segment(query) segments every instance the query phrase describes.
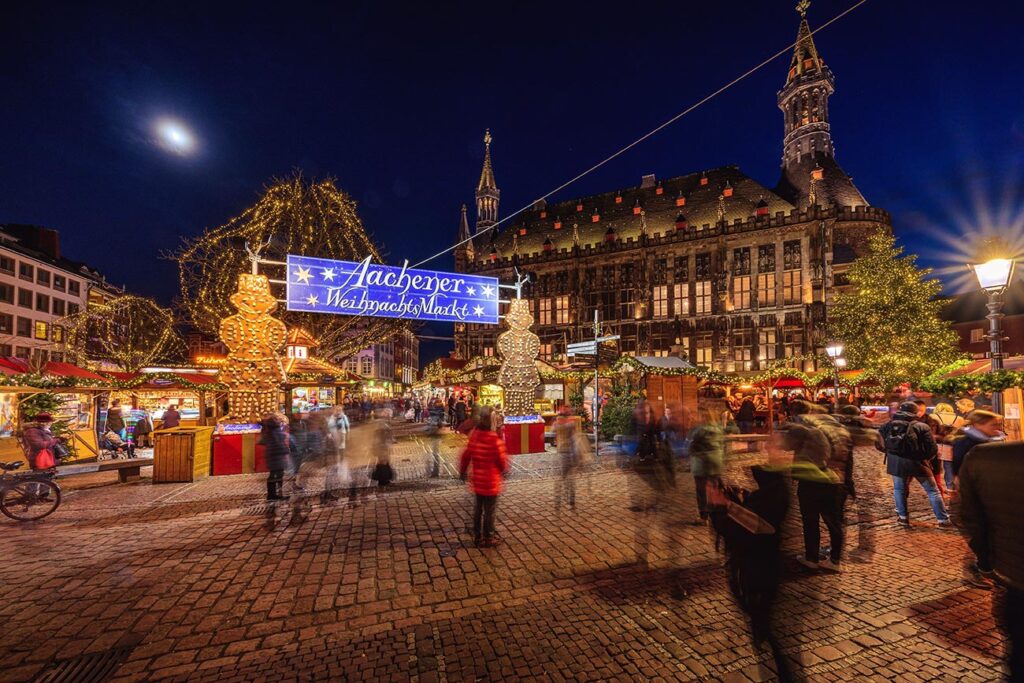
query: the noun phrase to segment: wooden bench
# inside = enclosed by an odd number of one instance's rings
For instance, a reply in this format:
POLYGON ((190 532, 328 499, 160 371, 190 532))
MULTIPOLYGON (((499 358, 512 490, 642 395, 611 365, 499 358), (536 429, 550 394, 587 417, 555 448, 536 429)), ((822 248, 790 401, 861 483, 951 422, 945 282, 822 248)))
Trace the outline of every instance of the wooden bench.
POLYGON ((57 478, 96 472, 117 471, 119 482, 123 483, 138 480, 141 475, 141 467, 153 465, 153 458, 133 458, 131 459, 123 459, 107 460, 81 464, 71 464, 58 467, 57 478))

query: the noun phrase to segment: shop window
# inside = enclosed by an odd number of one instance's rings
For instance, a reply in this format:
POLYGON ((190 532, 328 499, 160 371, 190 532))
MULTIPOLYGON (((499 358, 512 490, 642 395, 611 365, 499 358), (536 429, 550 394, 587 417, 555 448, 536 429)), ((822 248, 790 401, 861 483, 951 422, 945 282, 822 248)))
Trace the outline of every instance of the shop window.
POLYGON ((751 306, 751 276, 746 275, 742 276, 738 276, 734 278, 734 295, 733 297, 734 307, 739 310, 749 309, 751 306))
POLYGON ((561 295, 556 297, 555 320, 556 324, 569 324, 571 321, 569 303, 570 296, 566 295, 561 295))
POLYGON ((702 366, 710 367, 712 363, 712 337, 710 333, 703 333, 696 336, 696 364, 702 366))
POLYGON ((547 344, 541 344, 539 347, 539 358, 548 361, 552 359, 553 351, 553 345, 549 343, 547 344))
POLYGON ((15 356, 22 359, 27 359, 30 357, 31 351, 28 347, 21 346, 17 346, 15 350, 15 356))
POLYGON ((15 271, 16 263, 13 258, 6 256, 0 256, 0 272, 10 275, 14 275, 15 271))
POLYGON ((49 326, 46 322, 40 321, 36 321, 34 327, 34 338, 40 340, 49 340, 49 326))
POLYGON ((28 263, 22 262, 19 265, 19 277, 24 280, 31 282, 34 280, 34 266, 28 263))
MULTIPOLYGON (((12 334, 14 330, 14 317, 9 314, 0 314, 0 333, 5 334, 12 334)), ((10 355, 9 353, 4 355, 10 355)))
POLYGON ((50 286, 51 274, 50 272, 42 269, 37 269, 37 283, 48 287, 50 286))
POLYGON ((548 325, 552 324, 552 302, 550 298, 541 298, 538 303, 538 325, 548 325))
POLYGON ((30 338, 32 335, 32 321, 31 319, 18 316, 16 322, 16 334, 20 337, 30 338))
POLYGON ((736 362, 737 369, 751 370, 753 331, 749 328, 741 328, 734 331, 733 339, 733 357, 736 362))
POLYGON ((0 283, 0 302, 11 304, 14 304, 15 291, 15 287, 9 284, 4 284, 0 283))
POLYGON ((66 304, 64 300, 55 297, 52 301, 52 311, 54 315, 63 316, 66 314, 66 304))
POLYGON ((712 295, 712 283, 708 280, 703 281, 699 281, 695 283, 695 315, 707 315, 711 313, 712 295))
POLYGON ((32 304, 33 300, 32 291, 27 289, 19 288, 18 291, 18 305, 27 308, 32 308, 32 304))
POLYGON ((673 295, 674 315, 679 317, 688 316, 690 311, 689 302, 689 290, 688 283, 684 282, 677 282, 673 287, 673 295))
POLYGON ((13 347, 9 344, 0 344, 0 356, 5 357, 9 357, 13 355, 13 347))
POLYGON ((50 300, 48 295, 37 293, 35 297, 35 307, 37 311, 48 313, 50 312, 50 300))
POLYGON ((759 307, 774 307, 777 301, 776 290, 776 274, 773 272, 763 272, 758 275, 758 303, 759 307))
POLYGON ((80 296, 80 282, 73 280, 68 280, 68 293, 75 296, 80 296))
POLYGON ((775 360, 777 356, 777 330, 773 328, 759 330, 759 361, 763 363, 770 361, 775 360))
POLYGON ((783 271, 783 288, 784 302, 786 305, 799 304, 802 300, 802 272, 799 270, 783 271))
POLYGON ((784 331, 784 352, 786 358, 793 358, 802 355, 804 350, 803 339, 803 331, 801 327, 787 327, 784 331))
POLYGON ((652 305, 653 303, 652 316, 655 318, 666 318, 669 316, 668 295, 668 285, 658 285, 653 288, 652 305))
POLYGON ((65 277, 54 273, 53 282, 53 287, 55 290, 63 292, 66 291, 67 281, 65 277))

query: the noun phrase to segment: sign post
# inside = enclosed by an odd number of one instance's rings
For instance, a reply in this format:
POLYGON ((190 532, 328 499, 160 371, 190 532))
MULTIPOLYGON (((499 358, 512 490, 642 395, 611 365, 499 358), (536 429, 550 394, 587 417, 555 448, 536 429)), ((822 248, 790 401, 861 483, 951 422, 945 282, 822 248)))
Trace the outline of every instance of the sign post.
POLYGON ((568 344, 566 350, 567 356, 594 356, 594 394, 592 402, 592 408, 594 436, 595 453, 598 445, 598 426, 600 410, 599 384, 600 344, 606 341, 618 340, 621 335, 600 336, 599 312, 595 308, 594 315, 594 340, 568 344))

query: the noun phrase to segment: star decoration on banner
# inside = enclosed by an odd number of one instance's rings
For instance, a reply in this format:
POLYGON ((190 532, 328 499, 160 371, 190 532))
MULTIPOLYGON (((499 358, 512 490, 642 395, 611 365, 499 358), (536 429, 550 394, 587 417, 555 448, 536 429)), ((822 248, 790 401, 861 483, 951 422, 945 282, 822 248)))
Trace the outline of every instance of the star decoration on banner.
POLYGON ((311 271, 307 268, 299 267, 297 271, 294 274, 297 280, 305 284, 310 284, 311 271))
POLYGON ((336 274, 333 268, 324 268, 322 272, 322 278, 326 281, 333 281, 336 274))
POLYGON ((316 295, 311 295, 307 297, 306 303, 309 305, 314 306, 318 304, 319 303, 318 298, 316 295))
POLYGON ((475 314, 478 318, 479 317, 483 316, 484 312, 484 310, 482 306, 478 305, 474 307, 474 316, 475 314))
POLYGON ((492 286, 488 285, 484 285, 482 289, 483 295, 487 297, 493 296, 494 290, 492 286))
POLYGON ((467 288, 467 294, 470 296, 474 296, 476 295, 476 291, 475 287, 471 286, 470 286, 468 287, 467 288))

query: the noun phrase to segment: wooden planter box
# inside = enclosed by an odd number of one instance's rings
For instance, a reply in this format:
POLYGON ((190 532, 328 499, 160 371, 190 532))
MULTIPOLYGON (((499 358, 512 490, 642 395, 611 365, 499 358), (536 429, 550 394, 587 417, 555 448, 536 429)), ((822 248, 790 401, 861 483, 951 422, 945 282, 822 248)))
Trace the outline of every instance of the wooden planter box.
POLYGON ((192 482, 207 477, 210 473, 210 458, 213 427, 180 427, 154 432, 153 483, 192 482))

